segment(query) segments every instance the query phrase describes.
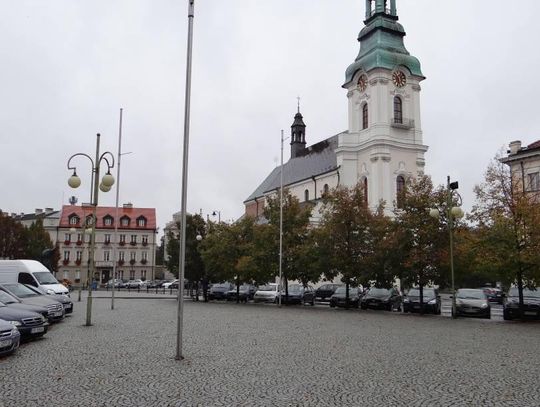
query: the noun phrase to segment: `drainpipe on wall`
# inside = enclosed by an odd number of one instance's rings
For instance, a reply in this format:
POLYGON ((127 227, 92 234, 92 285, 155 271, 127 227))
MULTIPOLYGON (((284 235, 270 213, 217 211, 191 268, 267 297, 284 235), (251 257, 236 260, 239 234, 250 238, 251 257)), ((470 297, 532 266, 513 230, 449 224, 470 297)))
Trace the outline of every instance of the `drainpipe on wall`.
POLYGON ((314 198, 316 201, 317 197, 317 185, 315 176, 312 176, 312 180, 314 181, 314 198))

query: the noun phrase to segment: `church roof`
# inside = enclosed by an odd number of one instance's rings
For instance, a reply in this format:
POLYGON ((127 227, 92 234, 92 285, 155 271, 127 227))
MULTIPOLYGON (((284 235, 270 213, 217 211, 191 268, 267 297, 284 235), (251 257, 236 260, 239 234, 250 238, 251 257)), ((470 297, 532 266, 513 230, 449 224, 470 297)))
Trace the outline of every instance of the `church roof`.
MULTIPOLYGON (((283 165, 283 185, 288 186, 303 180, 338 169, 335 150, 337 147, 339 134, 327 139, 308 147, 300 153, 300 155, 291 159, 283 165)), ((281 183, 280 176, 280 166, 277 166, 256 189, 244 202, 250 201, 262 196, 266 193, 279 188, 281 183)))

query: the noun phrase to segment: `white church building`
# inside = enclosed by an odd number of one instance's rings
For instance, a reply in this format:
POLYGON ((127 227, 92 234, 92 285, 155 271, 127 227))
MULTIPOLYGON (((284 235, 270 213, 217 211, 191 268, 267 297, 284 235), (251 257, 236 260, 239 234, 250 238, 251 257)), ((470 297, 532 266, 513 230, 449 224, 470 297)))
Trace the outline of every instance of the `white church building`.
POLYGON ((391 212, 395 204, 397 191, 404 187, 406 180, 423 174, 425 163, 424 154, 428 148, 423 142, 420 111, 420 83, 424 80, 419 61, 406 50, 404 43, 405 32, 398 20, 396 0, 366 0, 365 24, 358 36, 360 51, 354 62, 347 67, 343 87, 347 92, 348 118, 348 129, 310 146, 306 142, 306 127, 299 109, 294 118, 290 135, 291 156, 288 162, 275 168, 244 202, 246 215, 256 217, 261 216, 267 196, 277 193, 280 187, 280 171, 283 170, 283 185, 302 202, 317 203, 325 191, 340 186, 354 187, 359 182, 362 186, 369 205, 374 210, 383 200, 387 213, 391 212))

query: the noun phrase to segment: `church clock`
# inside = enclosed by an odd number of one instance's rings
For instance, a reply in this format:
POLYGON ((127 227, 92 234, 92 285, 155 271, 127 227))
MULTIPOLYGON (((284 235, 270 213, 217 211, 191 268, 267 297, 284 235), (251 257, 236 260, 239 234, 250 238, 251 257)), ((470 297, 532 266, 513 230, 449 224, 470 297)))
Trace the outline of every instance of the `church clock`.
POLYGON ((358 88, 361 92, 364 92, 366 90, 367 86, 368 79, 366 75, 361 75, 359 79, 357 84, 358 88))
POLYGON ((400 88, 406 85, 406 78, 405 74, 401 71, 395 71, 392 76, 392 80, 395 86, 400 88))

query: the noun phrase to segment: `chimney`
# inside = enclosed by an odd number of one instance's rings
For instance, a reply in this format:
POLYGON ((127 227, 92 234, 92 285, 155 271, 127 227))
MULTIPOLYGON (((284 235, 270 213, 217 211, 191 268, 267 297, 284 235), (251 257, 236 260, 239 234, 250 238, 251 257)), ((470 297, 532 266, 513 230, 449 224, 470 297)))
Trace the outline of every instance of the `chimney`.
POLYGON ((37 208, 35 210, 35 215, 40 215, 44 212, 42 211, 44 210, 37 208))
POLYGON ((513 141, 509 144, 510 150, 510 154, 515 154, 521 150, 521 141, 517 140, 518 141, 513 141))
POLYGON ((125 203, 124 205, 123 203, 123 208, 126 209, 131 209, 133 208, 133 204, 131 203, 125 203))
POLYGON ((45 213, 46 215, 50 214, 55 210, 52 208, 45 208, 45 213))

